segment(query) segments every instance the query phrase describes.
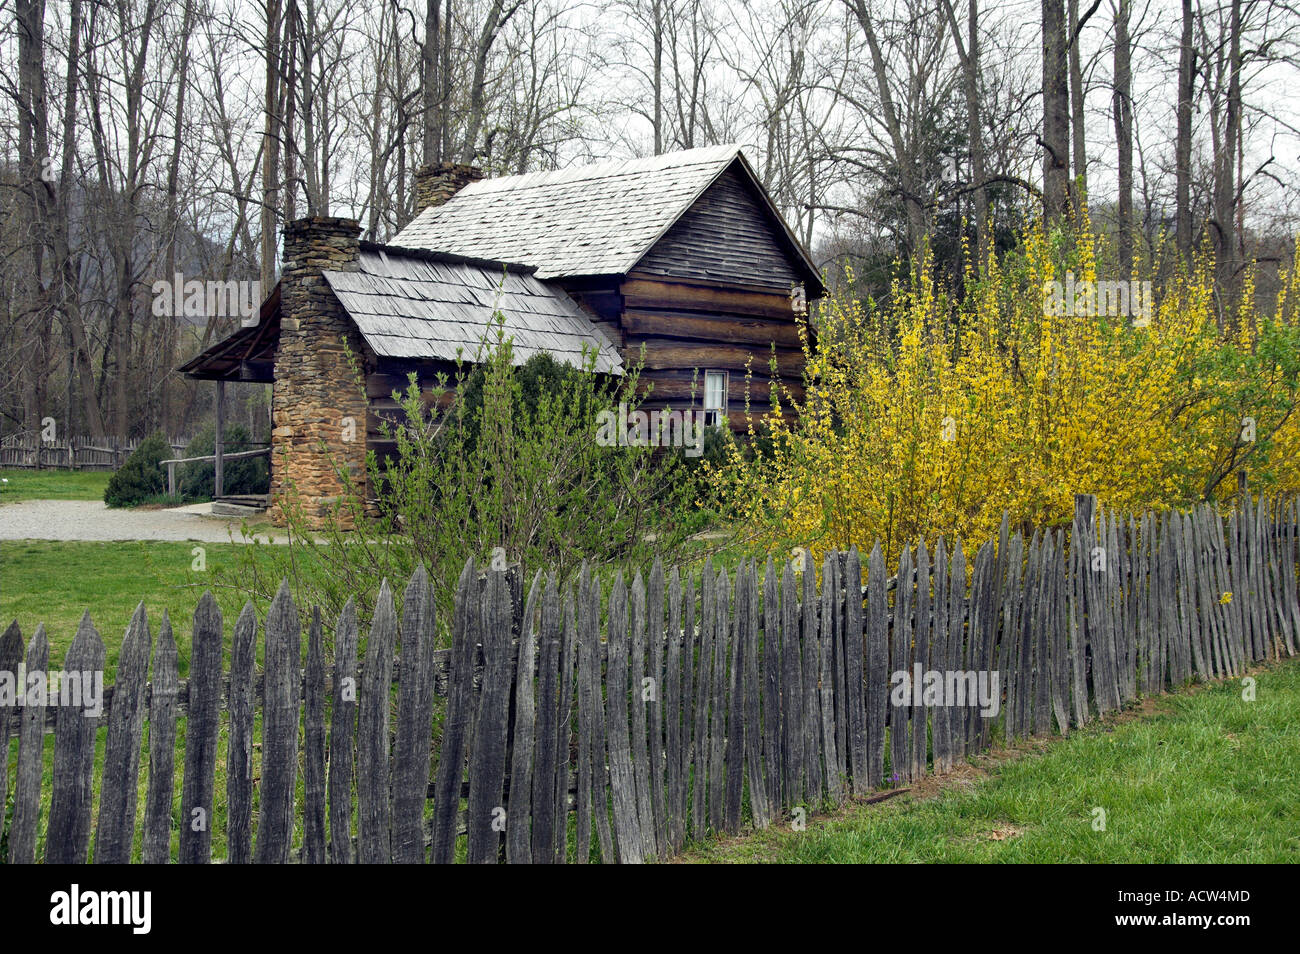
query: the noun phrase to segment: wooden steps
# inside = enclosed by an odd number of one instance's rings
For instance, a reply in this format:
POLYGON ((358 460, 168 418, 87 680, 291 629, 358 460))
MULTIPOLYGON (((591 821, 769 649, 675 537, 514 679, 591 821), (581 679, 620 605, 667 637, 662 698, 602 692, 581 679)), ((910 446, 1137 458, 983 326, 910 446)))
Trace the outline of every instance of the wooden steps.
POLYGON ((265 512, 269 505, 269 494, 254 494, 252 495, 225 495, 213 500, 211 511, 213 515, 232 516, 244 516, 257 515, 265 512))

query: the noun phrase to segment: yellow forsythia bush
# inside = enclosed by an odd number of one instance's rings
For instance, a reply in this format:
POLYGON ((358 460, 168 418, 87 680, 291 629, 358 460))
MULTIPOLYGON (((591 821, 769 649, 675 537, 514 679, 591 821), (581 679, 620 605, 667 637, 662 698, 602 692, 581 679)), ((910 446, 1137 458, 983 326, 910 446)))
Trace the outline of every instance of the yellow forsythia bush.
MULTIPOLYGON (((1075 492, 1096 493, 1103 505, 1128 512, 1230 497, 1244 465, 1253 491, 1300 490, 1300 418, 1296 406, 1300 354, 1299 281, 1291 268, 1268 317, 1255 313, 1253 283, 1247 278, 1239 311, 1220 321, 1211 282, 1212 264, 1204 259, 1160 289, 1144 318, 1088 313, 1087 289, 1107 289, 1096 310, 1117 311, 1114 287, 1098 286, 1095 241, 1086 229, 1077 238, 1030 230, 1020 247, 977 276, 968 265, 965 298, 954 301, 923 262, 907 283, 896 283, 886 307, 833 297, 823 301, 807 353, 804 402, 774 395, 771 409, 752 418, 749 447, 737 446, 711 476, 727 511, 764 544, 870 548, 879 539, 891 560, 906 542, 960 534, 968 546, 994 535, 1006 509, 1014 526, 1041 527, 1069 523, 1075 492)), ((1142 283, 1135 283, 1128 311, 1138 313, 1142 283)))

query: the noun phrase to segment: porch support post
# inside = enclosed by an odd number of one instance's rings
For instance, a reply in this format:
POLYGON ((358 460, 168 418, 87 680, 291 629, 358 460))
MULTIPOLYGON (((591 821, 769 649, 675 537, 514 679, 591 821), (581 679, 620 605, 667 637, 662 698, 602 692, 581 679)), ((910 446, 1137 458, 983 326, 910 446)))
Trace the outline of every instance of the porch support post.
POLYGON ((225 408, 225 381, 218 379, 216 383, 216 423, 214 447, 215 459, 215 497, 219 498, 223 496, 224 470, 224 430, 225 408))

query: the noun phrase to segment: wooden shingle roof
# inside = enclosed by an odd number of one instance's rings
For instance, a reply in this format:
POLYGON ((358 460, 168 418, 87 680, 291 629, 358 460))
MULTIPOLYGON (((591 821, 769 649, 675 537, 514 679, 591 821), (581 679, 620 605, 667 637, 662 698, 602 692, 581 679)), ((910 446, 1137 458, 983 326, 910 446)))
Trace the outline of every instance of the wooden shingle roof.
POLYGON ((620 375, 624 369, 617 352, 583 310, 564 290, 540 281, 529 268, 364 243, 356 271, 324 270, 323 275, 369 346, 380 357, 474 361, 489 331, 495 333, 494 311, 504 315, 503 333, 513 339, 513 359, 519 365, 541 350, 572 366, 582 366, 583 345, 596 354, 595 371, 620 375))
POLYGON ((424 210, 393 239, 397 245, 535 266, 537 278, 550 279, 627 274, 695 203, 733 164, 750 180, 770 212, 775 231, 781 233, 793 259, 801 263, 810 282, 820 287, 815 265, 785 224, 735 144, 675 152, 645 159, 605 161, 564 170, 485 179, 467 185, 444 204, 424 210))

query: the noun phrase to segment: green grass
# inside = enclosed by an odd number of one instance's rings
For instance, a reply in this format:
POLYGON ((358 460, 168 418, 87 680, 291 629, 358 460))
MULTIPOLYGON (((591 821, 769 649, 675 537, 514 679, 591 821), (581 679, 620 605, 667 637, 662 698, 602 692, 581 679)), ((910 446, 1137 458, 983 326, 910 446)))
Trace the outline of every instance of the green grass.
POLYGON ((726 862, 831 863, 1003 862, 1018 863, 1295 863, 1300 861, 1300 802, 1295 797, 1295 779, 1300 776, 1300 737, 1294 722, 1300 707, 1300 661, 1293 660, 1257 673, 1256 701, 1244 701, 1241 679, 1157 699, 1153 715, 1107 719, 1048 746, 1043 753, 992 761, 991 774, 967 786, 947 786, 936 796, 918 799, 907 793, 882 804, 854 806, 835 819, 810 819, 806 831, 794 833, 786 823, 761 834, 701 847, 690 853, 691 860, 726 862), (1093 830, 1098 807, 1105 811, 1105 831, 1093 830))
POLYGON ((7 480, 7 484, 0 481, 0 504, 36 499, 81 500, 102 500, 107 483, 112 475, 111 471, 93 471, 6 469, 0 471, 0 478, 7 480))
MULTIPOLYGON (((110 542, 0 541, 0 628, 17 618, 26 642, 39 622, 45 624, 53 661, 61 661, 72 641, 83 612, 88 608, 107 649, 105 683, 112 683, 124 631, 139 601, 144 600, 155 638, 164 608, 172 620, 182 678, 187 674, 190 651, 190 622, 194 608, 206 587, 234 559, 236 544, 152 541, 110 542), (194 570, 195 547, 203 548, 204 571, 194 570)), ((242 595, 220 587, 214 591, 223 613, 227 638, 243 601, 242 595)), ((267 607, 258 605, 259 617, 264 615, 267 607)))

